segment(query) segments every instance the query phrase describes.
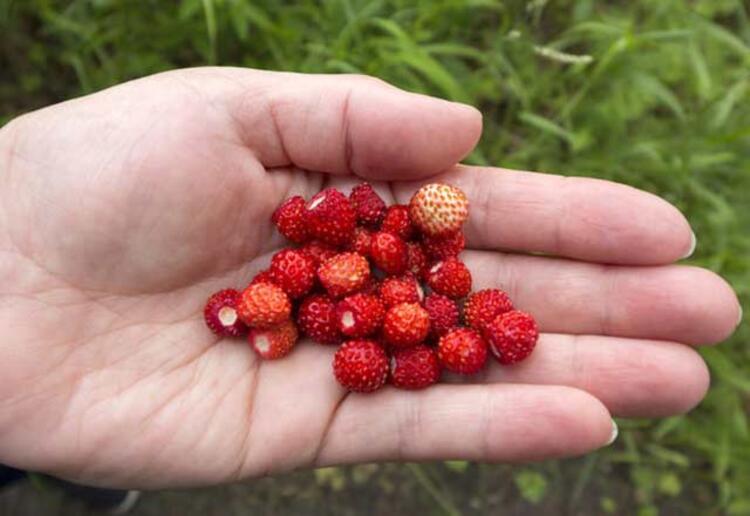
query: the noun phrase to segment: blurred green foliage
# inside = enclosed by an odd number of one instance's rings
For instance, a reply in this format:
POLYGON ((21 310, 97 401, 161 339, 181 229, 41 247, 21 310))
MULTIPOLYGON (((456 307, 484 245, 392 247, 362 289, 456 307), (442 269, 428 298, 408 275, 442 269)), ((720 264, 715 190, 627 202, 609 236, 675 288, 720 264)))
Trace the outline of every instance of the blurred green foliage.
MULTIPOLYGON (((519 1, 481 0, 188 0, 167 2, 154 0, 0 0, 0 124, 21 112, 147 74, 177 67, 216 64, 321 73, 355 72, 375 75, 402 87, 473 104, 484 112, 485 130, 482 142, 469 161, 559 173, 605 177, 651 191, 673 201, 689 218, 699 238, 693 263, 718 271, 735 286, 746 308, 750 302, 750 7, 743 0, 519 1)), ((485 512, 502 492, 521 503, 552 504, 578 514, 582 506, 601 513, 656 514, 660 512, 750 514, 750 370, 749 331, 746 323, 727 345, 701 350, 713 372, 713 385, 706 401, 691 414, 659 421, 623 421, 617 445, 579 461, 556 462, 520 469, 451 463, 406 469, 319 470, 310 481, 345 496, 350 484, 389 485, 388 475, 406 474, 415 481, 414 497, 424 501, 424 512, 485 512), (505 478, 503 489, 489 483, 505 478)))

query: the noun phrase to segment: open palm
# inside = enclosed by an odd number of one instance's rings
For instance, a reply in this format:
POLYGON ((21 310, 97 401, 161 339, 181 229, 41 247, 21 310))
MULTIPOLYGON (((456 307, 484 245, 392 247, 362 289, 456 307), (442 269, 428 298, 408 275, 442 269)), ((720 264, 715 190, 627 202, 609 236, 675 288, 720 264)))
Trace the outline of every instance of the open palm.
POLYGON ((611 434, 611 416, 661 416, 687 411, 701 399, 708 385, 707 368, 691 346, 723 340, 735 327, 739 309, 735 295, 722 279, 703 269, 671 265, 691 249, 691 228, 677 210, 655 196, 607 182, 456 165, 474 146, 482 129, 480 115, 472 108, 404 92, 367 77, 296 75, 221 68, 170 71, 23 116, 0 133, 0 462, 102 485, 153 487, 213 483, 319 465, 376 460, 459 458, 493 461, 519 461, 585 453, 606 444, 611 434), (273 230, 269 215, 284 198, 297 193, 309 196, 329 184, 345 189, 359 179, 371 180, 387 200, 405 202, 422 181, 438 179, 462 187, 472 203, 465 260, 474 273, 475 288, 499 286, 507 290, 519 306, 535 314, 544 333, 533 356, 522 365, 502 368, 493 363, 483 376, 412 393, 386 388, 373 395, 346 394, 336 383, 329 368, 334 349, 303 341, 286 359, 262 363, 243 341, 217 340, 203 325, 201 313, 205 297, 222 286, 244 286, 283 243, 273 230))

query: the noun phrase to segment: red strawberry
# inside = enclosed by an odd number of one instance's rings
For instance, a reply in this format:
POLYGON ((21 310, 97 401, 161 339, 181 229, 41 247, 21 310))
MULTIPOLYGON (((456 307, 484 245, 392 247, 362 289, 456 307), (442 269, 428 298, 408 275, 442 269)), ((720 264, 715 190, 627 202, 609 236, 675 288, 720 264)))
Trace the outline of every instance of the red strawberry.
POLYGON ((324 242, 336 246, 342 246, 352 239, 356 223, 356 214, 348 198, 335 188, 327 188, 314 196, 306 206, 306 221, 310 234, 324 242))
POLYGON ((485 333, 489 343, 490 349, 498 362, 505 365, 517 363, 530 355, 536 344, 539 334, 538 327, 533 317, 527 313, 515 310, 499 314, 487 327, 485 333))
POLYGON ((275 284, 270 270, 262 270, 255 275, 248 286, 258 283, 268 283, 275 284))
POLYGON ((429 313, 431 331, 432 335, 439 337, 443 335, 458 325, 459 317, 459 312, 457 304, 448 297, 438 294, 432 293, 425 298, 424 303, 424 309, 429 313))
POLYGON ((363 340, 351 340, 342 345, 335 354, 333 365, 334 376, 341 385, 350 391, 361 392, 372 392, 383 386, 387 378, 389 366, 388 358, 383 348, 373 341, 363 340))
POLYGON ((239 318, 237 312, 237 305, 240 297, 240 293, 233 289, 226 289, 217 292, 210 296, 204 308, 204 320, 209 329, 217 335, 224 337, 236 337, 243 336, 247 331, 247 327, 239 318))
POLYGON ((423 345, 418 345, 409 348, 396 350, 391 357, 390 366, 391 383, 396 387, 404 389, 420 389, 425 388, 437 382, 440 376, 440 365, 435 351, 430 347, 423 345))
POLYGON ((322 284, 327 290, 330 295, 335 298, 356 292, 366 284, 370 277, 370 267, 367 259, 356 253, 346 252, 334 256, 323 263, 318 269, 318 276, 322 284))
POLYGON ((311 259, 316 267, 328 259, 339 253, 339 251, 334 247, 317 240, 316 241, 312 241, 304 245, 300 250, 311 259))
POLYGON ((272 222, 276 225, 279 232, 290 241, 297 243, 303 243, 308 240, 309 236, 305 213, 305 201, 303 197, 299 196, 295 196, 288 199, 276 209, 272 216, 272 222))
POLYGON ((449 258, 439 262, 430 268, 427 277, 427 282, 430 288, 437 293, 442 294, 454 299, 458 299, 467 295, 471 290, 472 279, 469 270, 462 262, 455 258, 449 258))
POLYGON ((449 371, 462 374, 473 374, 479 372, 485 364, 487 357, 487 344, 476 330, 466 328, 455 328, 441 337, 438 346, 438 356, 442 365, 449 371))
POLYGON ((372 227, 379 225, 385 213, 386 209, 385 203, 369 183, 361 183, 353 188, 349 198, 356 212, 357 219, 361 224, 372 227))
POLYGON ((464 193, 454 186, 434 183, 423 186, 412 197, 409 206, 409 212, 412 223, 427 236, 440 236, 460 230, 462 225, 468 217, 468 201, 464 193))
POLYGON ((498 289, 486 289, 470 294, 464 305, 464 318, 465 324, 481 332, 500 314, 513 310, 512 302, 506 293, 498 289))
POLYGON ((300 330, 314 341, 321 344, 338 344, 341 339, 336 316, 336 304, 326 295, 321 294, 317 295, 312 295, 304 299, 299 308, 297 316, 297 323, 300 330))
POLYGON ((306 294, 312 289, 316 275, 316 270, 312 259, 300 250, 292 249, 284 249, 273 256, 270 268, 270 274, 274 283, 284 290, 291 299, 296 299, 306 294))
POLYGON ((291 310, 291 304, 289 299, 282 289, 269 283, 257 283, 247 287, 241 294, 237 307, 237 311, 241 320, 251 327, 263 329, 274 327, 289 319, 291 310))
POLYGON ((378 298, 374 296, 360 293, 349 296, 345 298, 337 304, 336 309, 337 318, 340 331, 346 336, 359 338, 372 334, 380 328, 382 324, 385 312, 384 306, 378 298))
POLYGON ((439 237, 425 237, 423 244, 424 249, 429 258, 435 260, 443 260, 452 257, 456 257, 465 247, 465 239, 463 231, 458 231, 439 237))
POLYGON ((353 240, 348 247, 348 249, 365 257, 369 257, 372 236, 372 232, 365 228, 361 227, 356 227, 353 240))
POLYGON ((409 210, 407 206, 403 205, 391 205, 387 210, 384 218, 380 227, 380 231, 388 232, 397 236, 406 242, 412 238, 414 232, 414 228, 409 217, 409 210))
POLYGON ((389 275, 396 275, 401 274, 406 271, 408 257, 406 244, 398 237, 390 233, 384 232, 377 232, 371 238, 370 256, 376 266, 389 275))
POLYGON ((268 329, 252 329, 247 337, 250 344, 262 359, 277 359, 286 356, 292 349, 296 343, 298 338, 298 332, 294 323, 290 320, 278 326, 268 329))
POLYGON ((421 243, 417 242, 407 242, 407 270, 420 279, 424 279, 427 271, 428 262, 426 254, 421 243))
POLYGON ((402 348, 412 346, 420 343, 425 340, 429 332, 430 326, 430 320, 429 315, 426 310, 416 303, 402 303, 389 308, 386 313, 383 325, 383 335, 387 342, 396 348, 402 348))
POLYGON ((385 279, 380 285, 379 292, 382 303, 387 307, 402 303, 421 303, 423 296, 423 291, 417 280, 412 276, 407 276, 400 277, 390 277, 385 279))

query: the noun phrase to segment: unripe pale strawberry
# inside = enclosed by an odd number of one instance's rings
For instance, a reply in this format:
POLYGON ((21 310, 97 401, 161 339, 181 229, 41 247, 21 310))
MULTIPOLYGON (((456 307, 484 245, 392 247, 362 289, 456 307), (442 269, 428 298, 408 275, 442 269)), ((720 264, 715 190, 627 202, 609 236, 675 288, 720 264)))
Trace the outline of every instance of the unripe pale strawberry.
POLYGON ((427 236, 436 237, 459 231, 468 217, 469 204, 464 192, 454 186, 437 183, 425 185, 418 190, 411 199, 409 206, 409 213, 412 223, 427 236))

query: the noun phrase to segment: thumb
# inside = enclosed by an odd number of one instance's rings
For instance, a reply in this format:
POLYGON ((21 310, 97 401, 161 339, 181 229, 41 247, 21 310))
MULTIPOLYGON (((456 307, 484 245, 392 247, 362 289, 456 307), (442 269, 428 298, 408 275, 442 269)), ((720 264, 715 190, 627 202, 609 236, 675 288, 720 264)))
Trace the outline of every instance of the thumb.
POLYGON ((268 72, 240 69, 223 69, 239 83, 247 86, 234 90, 227 98, 227 107, 239 125, 245 144, 249 146, 267 168, 293 165, 303 169, 338 174, 353 174, 370 180, 417 179, 434 175, 455 165, 474 148, 481 133, 481 115, 475 108, 423 95, 406 92, 375 78, 352 75, 310 75, 268 72))

